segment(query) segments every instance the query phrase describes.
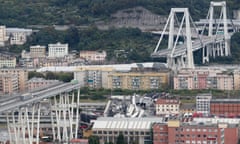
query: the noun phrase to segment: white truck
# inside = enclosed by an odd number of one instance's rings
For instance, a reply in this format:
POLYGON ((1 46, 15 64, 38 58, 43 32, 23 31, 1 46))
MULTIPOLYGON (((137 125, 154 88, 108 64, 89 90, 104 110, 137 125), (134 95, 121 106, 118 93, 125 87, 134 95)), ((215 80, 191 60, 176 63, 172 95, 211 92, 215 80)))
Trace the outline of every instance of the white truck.
POLYGON ((32 98, 32 94, 30 93, 24 93, 26 94, 22 94, 20 97, 20 98, 22 101, 27 100, 31 98, 32 98))

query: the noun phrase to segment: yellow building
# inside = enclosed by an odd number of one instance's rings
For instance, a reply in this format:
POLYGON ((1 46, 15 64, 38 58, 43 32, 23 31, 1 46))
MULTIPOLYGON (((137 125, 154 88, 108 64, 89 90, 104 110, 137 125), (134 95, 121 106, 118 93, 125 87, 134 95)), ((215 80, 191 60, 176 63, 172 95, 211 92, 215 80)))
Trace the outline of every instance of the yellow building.
POLYGON ((44 46, 37 45, 35 46, 30 46, 30 54, 32 58, 45 57, 46 57, 46 47, 44 46))
POLYGON ((169 83, 169 73, 167 72, 127 72, 129 73, 123 72, 115 72, 113 73, 108 75, 108 88, 111 89, 118 89, 116 88, 122 89, 139 90, 143 90, 156 89, 165 88, 169 83))
POLYGON ((83 87, 98 88, 117 89, 142 90, 158 89, 165 88, 169 85, 169 74, 170 76, 169 70, 165 68, 165 66, 161 64, 149 63, 144 63, 138 64, 135 63, 131 64, 108 65, 95 65, 81 66, 77 67, 75 71, 74 72, 74 80, 78 80, 79 84, 83 87))

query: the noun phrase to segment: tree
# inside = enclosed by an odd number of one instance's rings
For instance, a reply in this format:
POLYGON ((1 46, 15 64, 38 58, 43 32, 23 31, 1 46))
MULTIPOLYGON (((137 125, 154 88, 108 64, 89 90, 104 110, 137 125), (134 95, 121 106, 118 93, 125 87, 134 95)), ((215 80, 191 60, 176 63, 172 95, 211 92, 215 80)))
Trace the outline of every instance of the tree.
POLYGON ((46 73, 46 79, 56 79, 56 76, 53 72, 49 71, 46 73))
POLYGON ((97 136, 90 136, 88 139, 88 143, 91 144, 100 144, 99 137, 97 136))
POLYGON ((69 44, 71 48, 72 47, 76 47, 78 44, 80 40, 79 33, 78 34, 78 29, 75 27, 70 27, 67 31, 65 38, 65 42, 69 44))
POLYGON ((125 141, 124 137, 122 133, 121 132, 117 138, 117 140, 116 144, 127 144, 125 141))
POLYGON ((43 74, 35 71, 30 71, 28 74, 28 79, 30 79, 34 77, 43 78, 45 77, 43 74))

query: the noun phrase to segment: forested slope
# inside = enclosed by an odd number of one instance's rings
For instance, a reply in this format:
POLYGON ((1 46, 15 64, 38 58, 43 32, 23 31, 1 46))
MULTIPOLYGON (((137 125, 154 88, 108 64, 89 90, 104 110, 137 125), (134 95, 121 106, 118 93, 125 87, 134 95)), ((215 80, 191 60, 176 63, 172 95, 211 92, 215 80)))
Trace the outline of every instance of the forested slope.
MULTIPOLYGON (((26 27, 30 25, 47 25, 48 27, 42 29, 28 38, 28 42, 22 46, 13 46, 8 49, 12 52, 20 53, 22 49, 28 49, 30 45, 38 44, 45 45, 56 42, 69 43, 71 49, 78 50, 106 50, 108 53, 108 59, 110 60, 114 59, 118 62, 130 62, 151 61, 150 55, 157 43, 159 36, 156 36, 149 33, 142 33, 138 28, 125 28, 117 29, 113 28, 107 31, 98 30, 94 25, 96 21, 107 21, 111 19, 111 14, 115 13, 120 10, 141 6, 156 14, 168 16, 171 7, 188 7, 192 16, 195 20, 206 17, 208 9, 210 4, 210 0, 0 0, 0 25, 5 25, 8 27, 26 27), (72 27, 66 31, 57 31, 53 29, 52 25, 71 25, 72 27), (116 52, 119 50, 123 50, 126 52, 120 57, 116 59, 116 52), (78 26, 83 26, 83 25, 88 27, 85 29, 78 29, 78 26)), ((234 57, 217 59, 223 61, 236 62, 237 64, 240 53, 238 49, 239 47, 238 39, 239 35, 237 34, 232 42, 232 51, 234 57)), ((231 16, 232 10, 240 8, 240 3, 236 0, 227 0, 227 4, 229 16, 231 16)))
MULTIPOLYGON (((207 13, 210 4, 210 0, 0 0, 0 24, 11 26, 19 26, 48 24, 73 24, 75 25, 88 24, 97 20, 102 19, 108 19, 111 14, 123 9, 130 8, 138 6, 142 6, 154 13, 161 15, 167 15, 172 7, 188 7, 190 10, 192 16, 196 19, 199 17, 204 17, 207 13)), ((230 12, 232 9, 236 9, 240 7, 240 3, 236 0, 227 0, 227 5, 230 12)))

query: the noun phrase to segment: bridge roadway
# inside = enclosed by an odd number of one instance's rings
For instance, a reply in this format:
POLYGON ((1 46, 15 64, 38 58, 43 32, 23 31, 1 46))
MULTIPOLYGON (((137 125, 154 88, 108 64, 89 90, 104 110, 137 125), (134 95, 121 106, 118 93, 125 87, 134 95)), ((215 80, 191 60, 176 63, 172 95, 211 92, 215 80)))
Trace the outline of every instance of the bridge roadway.
MULTIPOLYGON (((202 37, 202 41, 201 42, 198 38, 198 40, 194 40, 194 42, 192 44, 192 48, 193 52, 199 49, 203 48, 204 45, 207 45, 212 43, 216 43, 224 40, 224 35, 218 35, 216 38, 212 37, 210 37, 206 36, 202 37)), ((184 44, 180 45, 177 45, 173 54, 173 57, 177 57, 179 56, 186 55, 186 50, 187 52, 186 45, 184 44)), ((153 52, 151 56, 156 58, 159 57, 168 57, 169 54, 171 54, 172 49, 163 49, 158 51, 154 53, 153 52)))
POLYGON ((73 90, 78 89, 80 88, 80 84, 64 83, 50 88, 47 88, 43 90, 36 92, 30 93, 33 95, 30 98, 25 100, 17 99, 13 101, 2 103, 0 105, 0 113, 6 111, 10 110, 17 109, 22 106, 25 106, 29 104, 38 102, 44 99, 49 98, 53 96, 57 95, 64 92, 69 92, 73 90))

